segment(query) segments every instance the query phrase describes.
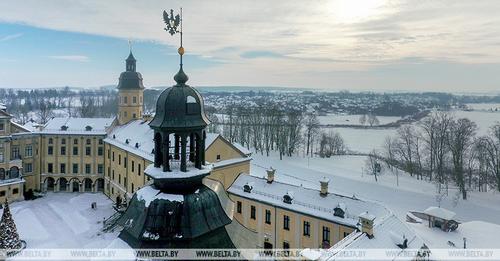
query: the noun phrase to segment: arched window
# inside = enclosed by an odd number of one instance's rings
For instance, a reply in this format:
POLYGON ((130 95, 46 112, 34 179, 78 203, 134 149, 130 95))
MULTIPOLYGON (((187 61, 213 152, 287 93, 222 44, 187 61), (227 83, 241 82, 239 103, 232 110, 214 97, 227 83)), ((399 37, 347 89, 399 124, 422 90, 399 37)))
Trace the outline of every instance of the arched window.
POLYGON ((0 168, 0 180, 5 180, 5 169, 4 168, 0 168))
POLYGON ((192 96, 187 96, 186 101, 186 103, 197 103, 195 98, 192 96))
POLYGON ((14 166, 10 168, 10 178, 19 178, 19 168, 15 166, 14 166))

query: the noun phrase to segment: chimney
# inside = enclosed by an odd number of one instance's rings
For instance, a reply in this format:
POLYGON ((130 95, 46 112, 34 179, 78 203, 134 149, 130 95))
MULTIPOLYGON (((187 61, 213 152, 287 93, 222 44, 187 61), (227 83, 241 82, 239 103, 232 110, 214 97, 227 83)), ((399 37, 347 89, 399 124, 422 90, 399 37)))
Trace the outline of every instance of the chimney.
POLYGON ((328 192, 328 185, 330 180, 328 178, 324 177, 320 180, 320 195, 323 197, 327 196, 328 192))
POLYGON ((376 217, 373 215, 368 213, 368 211, 365 212, 359 215, 359 221, 361 225, 361 232, 366 234, 370 239, 374 237, 374 230, 373 232, 374 221, 376 217))
POLYGON ((271 166, 267 171, 266 169, 267 175, 267 183, 269 183, 269 184, 273 182, 274 180, 275 172, 275 168, 274 170, 271 166))

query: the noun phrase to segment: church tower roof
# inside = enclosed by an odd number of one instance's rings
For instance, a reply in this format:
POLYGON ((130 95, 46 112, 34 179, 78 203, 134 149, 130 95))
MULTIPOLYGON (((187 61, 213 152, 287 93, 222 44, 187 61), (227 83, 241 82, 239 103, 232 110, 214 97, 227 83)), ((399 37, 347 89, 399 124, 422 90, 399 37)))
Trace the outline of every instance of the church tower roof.
POLYGON ((119 90, 124 89, 144 89, 142 73, 136 72, 136 60, 131 50, 130 53, 127 59, 126 60, 126 71, 122 72, 119 79, 119 83, 117 87, 119 90))

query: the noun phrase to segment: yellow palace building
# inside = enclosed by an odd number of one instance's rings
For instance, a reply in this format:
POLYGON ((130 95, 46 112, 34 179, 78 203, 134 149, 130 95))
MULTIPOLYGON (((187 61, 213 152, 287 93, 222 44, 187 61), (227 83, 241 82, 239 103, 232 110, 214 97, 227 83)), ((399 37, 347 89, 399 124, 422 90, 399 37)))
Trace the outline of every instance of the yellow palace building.
MULTIPOLYGON (((0 202, 7 198, 11 201, 23 200, 23 196, 32 191, 44 193, 103 193, 115 202, 117 211, 123 211, 135 192, 152 182, 144 172, 146 168, 155 162, 155 132, 149 125, 151 117, 143 115, 143 77, 136 69, 136 60, 131 52, 126 61, 126 69, 120 76, 118 86, 119 110, 116 118, 54 118, 38 128, 32 129, 16 124, 4 106, 0 107, 0 202)), ((229 196, 233 207, 228 215, 257 235, 257 246, 265 249, 286 248, 336 249, 370 245, 383 247, 393 241, 394 236, 406 239, 405 247, 421 248, 424 244, 413 232, 390 211, 377 203, 329 192, 329 179, 318 180, 318 190, 276 181, 279 171, 270 169, 265 173, 253 173, 250 166, 251 153, 240 145, 231 143, 219 134, 206 133, 203 142, 202 151, 205 162, 212 169, 205 178, 229 196)), ((192 103, 189 97, 184 101, 187 111, 192 103)), ((175 144, 182 141, 172 138, 175 144)), ((311 253, 316 256, 326 253, 311 253)))

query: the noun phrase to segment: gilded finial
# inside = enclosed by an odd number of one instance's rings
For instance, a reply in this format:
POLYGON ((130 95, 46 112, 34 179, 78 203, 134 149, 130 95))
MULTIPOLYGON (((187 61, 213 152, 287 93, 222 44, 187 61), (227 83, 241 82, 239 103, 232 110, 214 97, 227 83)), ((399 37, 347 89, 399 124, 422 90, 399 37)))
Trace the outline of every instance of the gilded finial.
POLYGON ((188 79, 188 76, 184 73, 183 68, 183 56, 185 52, 183 45, 182 17, 182 8, 180 8, 180 14, 174 15, 174 12, 172 8, 169 13, 164 10, 163 13, 163 19, 166 26, 164 29, 166 31, 172 36, 178 33, 180 34, 180 46, 178 49, 178 53, 180 56, 180 68, 178 72, 174 77, 174 79, 177 83, 177 86, 184 86, 188 79))

